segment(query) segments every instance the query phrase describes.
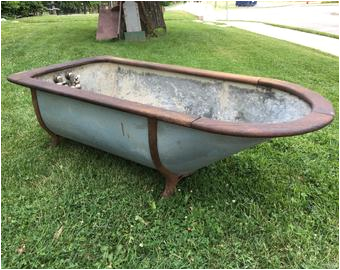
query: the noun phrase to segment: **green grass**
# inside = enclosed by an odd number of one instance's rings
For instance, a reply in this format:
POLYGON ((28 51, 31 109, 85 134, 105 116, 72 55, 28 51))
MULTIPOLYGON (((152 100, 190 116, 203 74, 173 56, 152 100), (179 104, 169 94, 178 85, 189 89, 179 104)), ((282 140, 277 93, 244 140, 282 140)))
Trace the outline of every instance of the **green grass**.
MULTIPOLYGON (((334 34, 320 31, 315 30, 306 28, 291 26, 279 24, 270 23, 266 22, 259 21, 245 20, 229 20, 229 21, 233 21, 250 22, 261 23, 277 27, 289 29, 303 32, 320 35, 333 38, 339 39, 339 35, 334 34)), ((228 22, 228 21, 220 21, 219 20, 220 24, 224 24, 228 22)))
POLYGON ((339 35, 334 34, 320 31, 310 29, 299 27, 290 26, 278 24, 269 23, 265 23, 265 24, 288 29, 295 30, 308 33, 320 35, 333 38, 339 39, 339 35))
POLYGON ((166 12, 168 34, 142 42, 96 42, 95 35, 97 24, 96 16, 37 17, 2 24, 2 53, 1 88, 2 122, 1 240, 2 268, 100 268, 112 267, 127 268, 338 268, 338 114, 331 125, 319 131, 301 136, 275 139, 239 153, 200 170, 179 184, 180 191, 168 200, 158 199, 164 183, 159 173, 151 169, 66 139, 56 149, 49 146, 49 138, 36 121, 28 89, 7 82, 6 77, 11 73, 85 57, 108 55, 243 74, 276 78, 294 82, 312 89, 327 98, 338 108, 338 58, 318 51, 234 28, 223 28, 190 22, 192 16, 166 12))

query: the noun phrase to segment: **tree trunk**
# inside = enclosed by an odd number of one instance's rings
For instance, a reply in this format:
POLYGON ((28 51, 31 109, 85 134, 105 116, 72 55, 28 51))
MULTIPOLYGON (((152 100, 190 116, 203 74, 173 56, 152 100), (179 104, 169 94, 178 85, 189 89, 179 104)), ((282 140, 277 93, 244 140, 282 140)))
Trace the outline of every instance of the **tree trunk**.
POLYGON ((85 15, 87 12, 87 2, 85 1, 83 1, 83 11, 85 15))
POLYGON ((137 2, 138 6, 142 29, 143 30, 145 31, 146 35, 153 36, 157 36, 156 32, 154 31, 158 28, 163 28, 166 32, 166 27, 163 15, 162 5, 161 7, 160 2, 152 1, 139 1, 137 2))
POLYGON ((55 5, 54 1, 51 1, 51 5, 52 13, 53 15, 57 15, 56 8, 55 10, 55 5))
MULTIPOLYGON (((146 36, 157 36, 155 29, 159 28, 163 28, 166 32, 166 26, 163 15, 163 9, 159 2, 155 2, 147 1, 148 2, 140 1, 136 1, 138 8, 142 30, 145 31, 146 36)), ((125 16, 123 6, 123 1, 118 1, 115 8, 120 11, 119 17, 120 15, 120 22, 118 27, 119 31, 119 36, 121 39, 124 35, 124 32, 126 32, 126 27, 125 16)))

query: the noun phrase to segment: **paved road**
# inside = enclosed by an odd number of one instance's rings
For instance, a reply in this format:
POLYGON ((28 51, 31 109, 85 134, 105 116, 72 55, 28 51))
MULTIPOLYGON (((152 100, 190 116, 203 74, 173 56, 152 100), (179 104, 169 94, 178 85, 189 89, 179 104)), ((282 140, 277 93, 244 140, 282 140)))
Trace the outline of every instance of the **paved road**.
POLYGON ((301 4, 287 5, 287 2, 282 2, 286 6, 267 7, 260 0, 257 7, 249 7, 229 8, 228 11, 224 10, 214 10, 213 5, 189 2, 172 7, 171 9, 183 10, 198 16, 202 16, 205 21, 227 20, 235 20, 258 21, 273 23, 306 28, 335 34, 339 34, 339 5, 317 4, 301 4))

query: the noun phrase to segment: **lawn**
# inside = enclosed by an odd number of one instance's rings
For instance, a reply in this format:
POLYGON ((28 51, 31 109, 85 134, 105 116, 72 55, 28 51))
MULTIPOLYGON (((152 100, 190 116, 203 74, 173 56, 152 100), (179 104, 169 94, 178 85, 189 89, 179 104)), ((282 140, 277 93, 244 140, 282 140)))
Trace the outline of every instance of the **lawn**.
POLYGON ((27 89, 7 82, 6 77, 11 73, 85 57, 107 55, 242 74, 275 78, 297 83, 318 92, 331 101, 336 111, 338 107, 339 69, 338 58, 312 49, 233 28, 224 28, 192 22, 192 17, 182 13, 166 12, 167 34, 141 42, 95 42, 97 16, 89 15, 32 18, 2 23, 1 118, 2 145, 1 184, 1 244, 2 267, 9 268, 234 268, 338 268, 338 111, 332 124, 322 130, 301 136, 274 139, 230 157, 200 170, 180 183, 178 192, 170 199, 160 199, 159 195, 163 186, 163 177, 156 171, 66 139, 56 148, 49 146, 49 137, 39 126, 32 107, 30 93, 27 89))

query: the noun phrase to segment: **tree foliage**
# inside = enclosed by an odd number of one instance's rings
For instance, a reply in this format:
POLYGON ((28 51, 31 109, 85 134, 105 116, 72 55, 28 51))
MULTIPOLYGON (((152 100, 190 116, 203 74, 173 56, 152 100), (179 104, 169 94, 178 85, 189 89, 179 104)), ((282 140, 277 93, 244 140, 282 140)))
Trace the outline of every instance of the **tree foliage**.
POLYGON ((24 17, 37 15, 42 13, 44 9, 43 3, 40 1, 2 1, 1 4, 1 11, 2 17, 24 17))
POLYGON ((58 8, 58 14, 72 14, 77 13, 96 12, 98 9, 99 1, 1 1, 1 11, 2 17, 23 17, 39 15, 45 10, 49 10, 53 7, 58 8))
POLYGON ((53 5, 57 8, 59 8, 58 14, 71 14, 82 13, 93 12, 98 10, 98 5, 101 3, 98 1, 53 1, 53 5))

